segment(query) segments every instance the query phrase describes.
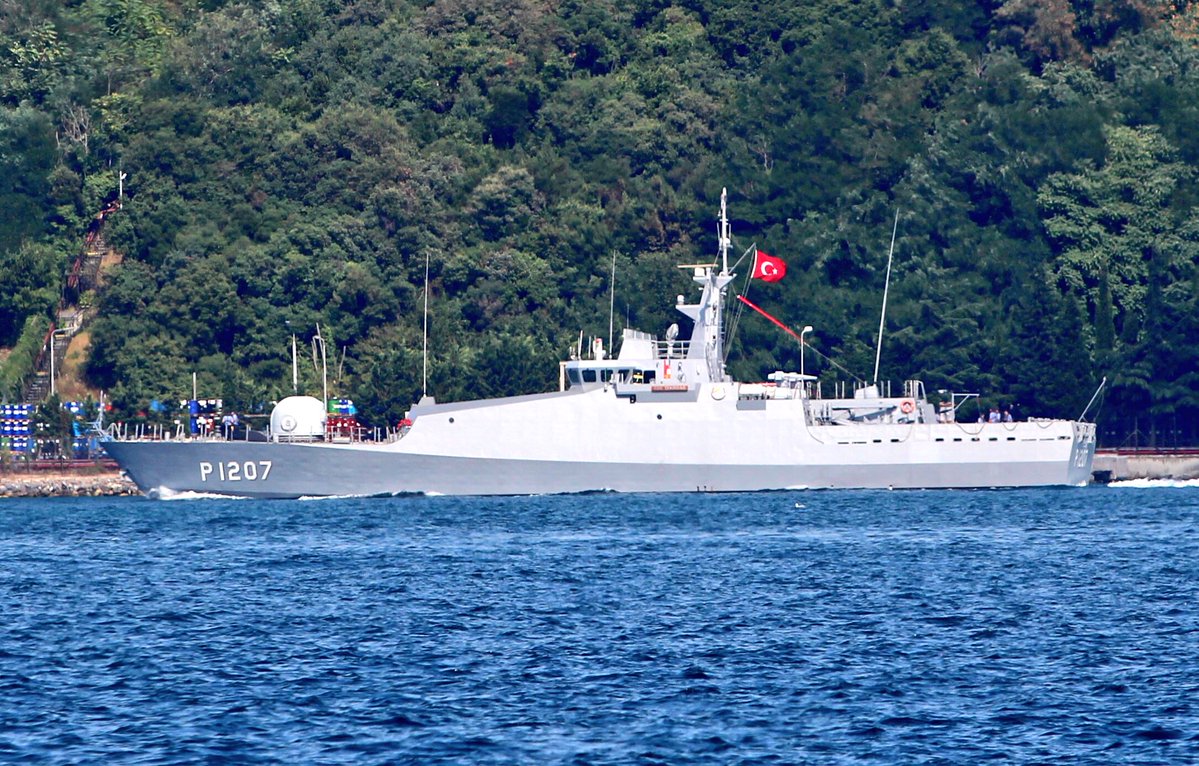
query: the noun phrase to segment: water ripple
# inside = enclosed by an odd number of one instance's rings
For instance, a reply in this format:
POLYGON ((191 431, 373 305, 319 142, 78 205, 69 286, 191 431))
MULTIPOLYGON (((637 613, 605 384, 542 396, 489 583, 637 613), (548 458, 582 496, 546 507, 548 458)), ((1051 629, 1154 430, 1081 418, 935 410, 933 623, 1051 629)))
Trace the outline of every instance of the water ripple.
POLYGON ((1199 495, 1181 487, 964 492, 835 492, 673 497, 611 495, 485 499, 414 497, 291 502, 202 499, 171 503, 137 498, 0 500, 0 760, 54 763, 562 763, 969 763, 986 760, 1071 763, 1183 763, 1199 761, 1199 663, 1193 650, 1199 589, 1199 495))

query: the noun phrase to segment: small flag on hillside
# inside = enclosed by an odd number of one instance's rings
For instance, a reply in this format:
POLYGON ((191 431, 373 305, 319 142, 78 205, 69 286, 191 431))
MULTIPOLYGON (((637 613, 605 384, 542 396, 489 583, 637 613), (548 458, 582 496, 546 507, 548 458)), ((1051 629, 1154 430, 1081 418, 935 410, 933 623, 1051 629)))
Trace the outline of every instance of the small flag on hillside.
POLYGON ((752 277, 760 279, 766 282, 778 282, 786 275, 786 264, 782 259, 772 256, 760 250, 756 250, 752 277))

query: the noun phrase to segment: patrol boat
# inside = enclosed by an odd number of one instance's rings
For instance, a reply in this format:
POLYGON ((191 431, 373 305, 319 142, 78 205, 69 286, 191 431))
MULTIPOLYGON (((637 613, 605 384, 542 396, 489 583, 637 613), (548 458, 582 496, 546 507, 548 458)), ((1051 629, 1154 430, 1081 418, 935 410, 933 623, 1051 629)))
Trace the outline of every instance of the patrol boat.
POLYGON ((631 329, 624 330, 618 355, 609 357, 600 341, 561 364, 559 392, 440 404, 426 396, 409 410, 402 429, 368 440, 341 422, 333 427, 324 402, 313 397, 289 396, 274 407, 265 439, 109 439, 103 446, 145 494, 160 496, 186 492, 269 498, 400 494, 505 495, 598 491, 643 492, 749 491, 812 488, 972 488, 1087 484, 1096 444, 1094 423, 1052 419, 965 424, 932 404, 919 380, 904 381, 897 396, 877 385, 864 385, 825 399, 815 377, 789 371, 774 372, 760 382, 735 382, 725 369, 723 319, 733 274, 727 265, 731 241, 725 198, 722 194, 716 262, 688 267, 701 294, 695 304, 679 296, 676 308, 694 323, 689 340, 680 340, 674 325, 664 339, 631 329))

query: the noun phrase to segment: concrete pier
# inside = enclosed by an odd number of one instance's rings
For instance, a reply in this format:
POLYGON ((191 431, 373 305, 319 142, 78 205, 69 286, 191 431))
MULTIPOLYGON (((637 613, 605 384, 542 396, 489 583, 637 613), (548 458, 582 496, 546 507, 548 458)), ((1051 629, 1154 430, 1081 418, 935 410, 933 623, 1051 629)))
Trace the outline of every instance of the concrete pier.
POLYGON ((1163 479, 1186 480, 1199 478, 1199 449, 1175 450, 1159 450, 1137 449, 1133 450, 1097 450, 1093 463, 1093 475, 1096 481, 1102 483, 1133 479, 1163 479))

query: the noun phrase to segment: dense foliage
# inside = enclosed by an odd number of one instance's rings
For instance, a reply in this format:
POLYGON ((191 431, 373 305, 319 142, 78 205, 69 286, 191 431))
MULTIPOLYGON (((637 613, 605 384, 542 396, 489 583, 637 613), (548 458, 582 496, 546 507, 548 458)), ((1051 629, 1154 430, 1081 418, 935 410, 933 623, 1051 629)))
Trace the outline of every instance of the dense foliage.
POLYGON ((0 361, 0 401, 10 402, 20 400, 25 381, 35 372, 37 357, 50 329, 50 319, 40 314, 32 314, 25 322, 16 344, 6 358, 0 361))
MULTIPOLYGON (((127 256, 101 295, 88 374, 127 411, 190 393, 193 370, 203 391, 249 409, 291 390, 290 337, 325 336, 334 391, 355 398, 369 422, 394 422, 421 390, 422 289, 427 258, 431 274, 429 390, 442 400, 552 388, 561 359, 580 334, 607 337, 609 271, 617 260, 616 323, 660 333, 673 321, 672 296, 692 289, 676 266, 714 253, 713 218, 722 185, 729 187, 737 246, 757 245, 789 261, 789 278, 775 286, 752 285, 755 300, 796 326, 812 324, 812 346, 861 378, 871 375, 891 220, 900 217, 882 378, 922 377, 931 390, 975 391, 1026 416, 1078 416, 1103 375, 1110 381, 1101 416, 1106 441, 1199 439, 1199 178, 1197 19, 1193 5, 1145 0, 789 1, 682 0, 291 0, 284 2, 205 0, 0 0, 0 274, 0 344, 13 343, 29 313, 47 312, 90 216, 115 196, 117 172, 128 172, 126 204, 105 233, 127 256)), ((799 365, 797 344, 757 317, 739 320, 730 364, 744 379, 799 365)), ((303 387, 320 391, 306 351, 303 387)), ((823 364, 826 381, 845 375, 823 364)))

